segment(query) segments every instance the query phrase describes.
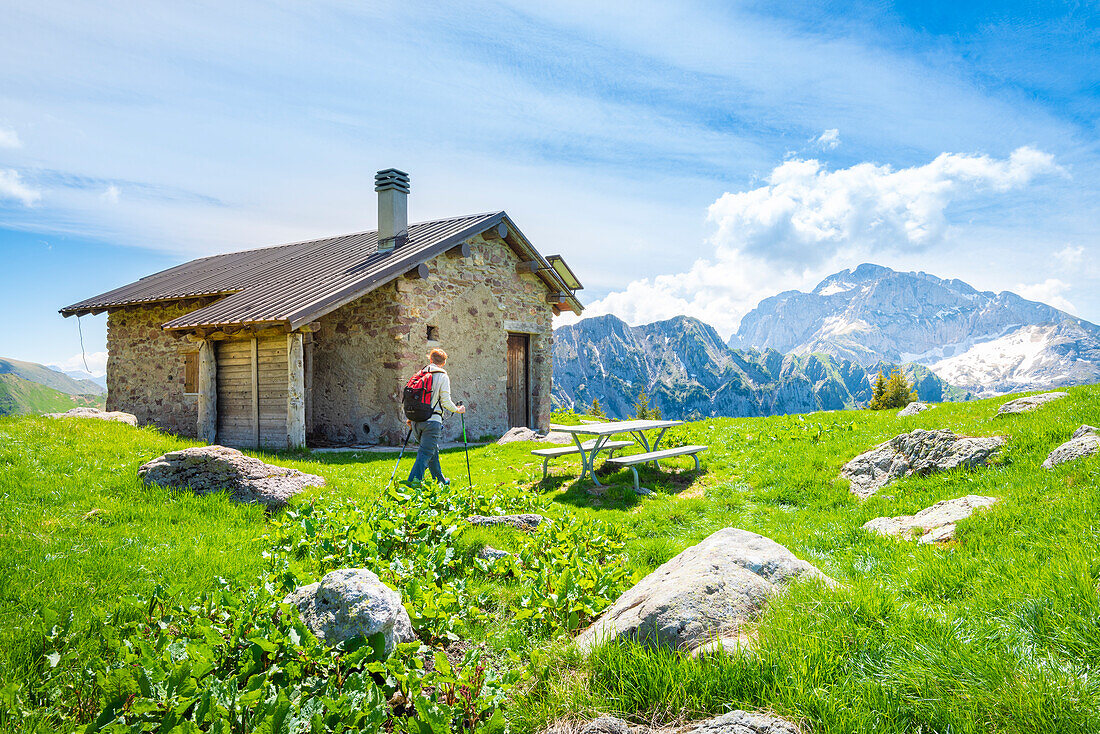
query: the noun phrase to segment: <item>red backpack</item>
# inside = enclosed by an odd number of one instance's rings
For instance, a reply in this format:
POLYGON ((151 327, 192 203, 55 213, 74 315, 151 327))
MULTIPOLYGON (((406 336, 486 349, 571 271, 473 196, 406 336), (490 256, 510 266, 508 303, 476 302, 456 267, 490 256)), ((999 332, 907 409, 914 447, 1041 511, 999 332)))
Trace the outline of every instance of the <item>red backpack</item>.
POLYGON ((432 404, 433 373, 426 368, 415 374, 407 383, 403 392, 403 406, 406 417, 414 422, 423 422, 429 420, 434 412, 432 404))

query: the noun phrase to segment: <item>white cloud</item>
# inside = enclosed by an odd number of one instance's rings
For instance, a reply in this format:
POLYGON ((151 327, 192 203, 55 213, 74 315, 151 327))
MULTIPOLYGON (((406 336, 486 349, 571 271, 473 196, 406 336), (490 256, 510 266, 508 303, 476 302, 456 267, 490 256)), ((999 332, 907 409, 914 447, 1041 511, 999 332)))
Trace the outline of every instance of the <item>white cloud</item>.
POLYGON ((1085 248, 1081 246, 1066 245, 1063 249, 1055 253, 1054 256, 1061 264, 1064 268, 1070 268, 1082 263, 1084 259, 1084 254, 1085 248))
POLYGON ((1044 303, 1059 309, 1076 315, 1076 308, 1062 294, 1070 290, 1070 285, 1056 278, 1049 278, 1040 283, 1030 284, 1018 284, 1015 289, 1018 294, 1027 299, 1044 303))
POLYGON ((838 147, 840 143, 839 132, 838 128, 826 129, 822 134, 812 141, 825 150, 832 150, 838 147))
MULTIPOLYGON (((783 289, 807 287, 824 275, 866 258, 878 259, 882 254, 920 251, 943 243, 949 225, 948 206, 961 197, 991 192, 1000 193, 1025 186, 1041 173, 1061 172, 1051 155, 1024 147, 1002 160, 983 155, 941 154, 925 165, 899 169, 867 162, 830 172, 817 160, 787 160, 773 169, 764 186, 737 193, 725 193, 709 207, 708 219, 717 225, 713 257, 698 260, 685 272, 640 279, 590 305, 584 315, 615 314, 634 325, 683 313, 709 322, 726 336, 734 331, 742 316, 763 298, 783 289)), ((1054 292, 1052 306, 1070 305, 1054 292)))
POLYGON ((84 355, 77 354, 61 362, 47 365, 65 371, 86 371, 96 377, 105 376, 108 354, 105 350, 84 355))
POLYGON ((789 160, 774 168, 765 186, 743 192, 723 194, 709 209, 709 219, 719 225, 715 240, 719 249, 735 250, 792 268, 814 266, 846 250, 868 250, 872 252, 917 250, 941 243, 948 228, 946 209, 953 199, 985 190, 1003 192, 1026 185, 1038 174, 1060 171, 1049 154, 1022 146, 1004 160, 983 156, 943 153, 928 164, 895 170, 890 166, 864 163, 830 172, 817 160, 789 160))
POLYGON ((16 131, 8 128, 0 127, 0 148, 20 148, 22 143, 16 131))
POLYGON ((27 206, 31 206, 41 198, 41 193, 23 183, 19 173, 12 169, 0 169, 0 199, 9 198, 18 200, 27 206))
POLYGON ((111 184, 104 191, 100 196, 101 200, 110 204, 119 204, 120 190, 117 185, 111 184))

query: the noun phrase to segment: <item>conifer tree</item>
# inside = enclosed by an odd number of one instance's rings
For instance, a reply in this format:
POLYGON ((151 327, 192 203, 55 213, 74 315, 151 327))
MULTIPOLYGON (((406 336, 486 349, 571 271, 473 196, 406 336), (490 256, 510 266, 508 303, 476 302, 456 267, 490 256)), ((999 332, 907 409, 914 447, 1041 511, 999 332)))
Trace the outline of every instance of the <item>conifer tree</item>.
POLYGON ((606 416, 599 402, 598 398, 594 399, 591 407, 589 413, 591 416, 598 417, 602 418, 606 416))
POLYGON ((652 415, 649 403, 648 397, 644 391, 640 389, 634 404, 635 414, 635 418, 641 420, 650 419, 652 415))
POLYGON ((917 401, 917 396, 900 370, 894 370, 887 383, 885 397, 885 401, 888 408, 902 408, 912 402, 917 401))
POLYGON ((873 387, 872 398, 868 405, 868 407, 874 410, 880 410, 885 408, 884 400, 886 392, 887 382, 881 371, 877 374, 877 377, 873 387))

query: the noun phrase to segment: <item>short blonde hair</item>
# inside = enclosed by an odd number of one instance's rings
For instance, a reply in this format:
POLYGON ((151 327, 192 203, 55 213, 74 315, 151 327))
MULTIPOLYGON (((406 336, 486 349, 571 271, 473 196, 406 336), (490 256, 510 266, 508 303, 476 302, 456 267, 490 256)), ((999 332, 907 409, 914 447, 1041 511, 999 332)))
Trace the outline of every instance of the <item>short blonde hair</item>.
POLYGON ((439 348, 434 348, 427 354, 432 363, 441 366, 447 362, 447 355, 445 351, 439 348))

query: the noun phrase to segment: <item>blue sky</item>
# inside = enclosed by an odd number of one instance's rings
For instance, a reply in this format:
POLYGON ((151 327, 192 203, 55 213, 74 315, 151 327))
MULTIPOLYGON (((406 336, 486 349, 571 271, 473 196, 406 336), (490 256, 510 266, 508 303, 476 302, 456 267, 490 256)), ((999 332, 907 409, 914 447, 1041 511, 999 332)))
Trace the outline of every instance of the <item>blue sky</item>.
MULTIPOLYGON (((808 288, 827 273, 866 261, 964 279, 981 289, 1017 291, 1100 322, 1097 223, 1100 219, 1100 16, 1094 4, 1029 3, 522 3, 136 3, 125 6, 49 2, 8 4, 0 30, 0 245, 6 269, 1 298, 0 356, 69 364, 80 351, 76 320, 60 318, 57 308, 194 256, 374 227, 373 171, 393 165, 411 172, 413 220, 505 208, 543 252, 565 254, 586 285, 591 314, 612 311, 634 322, 686 312, 711 321, 726 335, 759 298, 791 287, 808 288)), ((105 346, 105 316, 82 319, 86 351, 100 354, 105 346)))

